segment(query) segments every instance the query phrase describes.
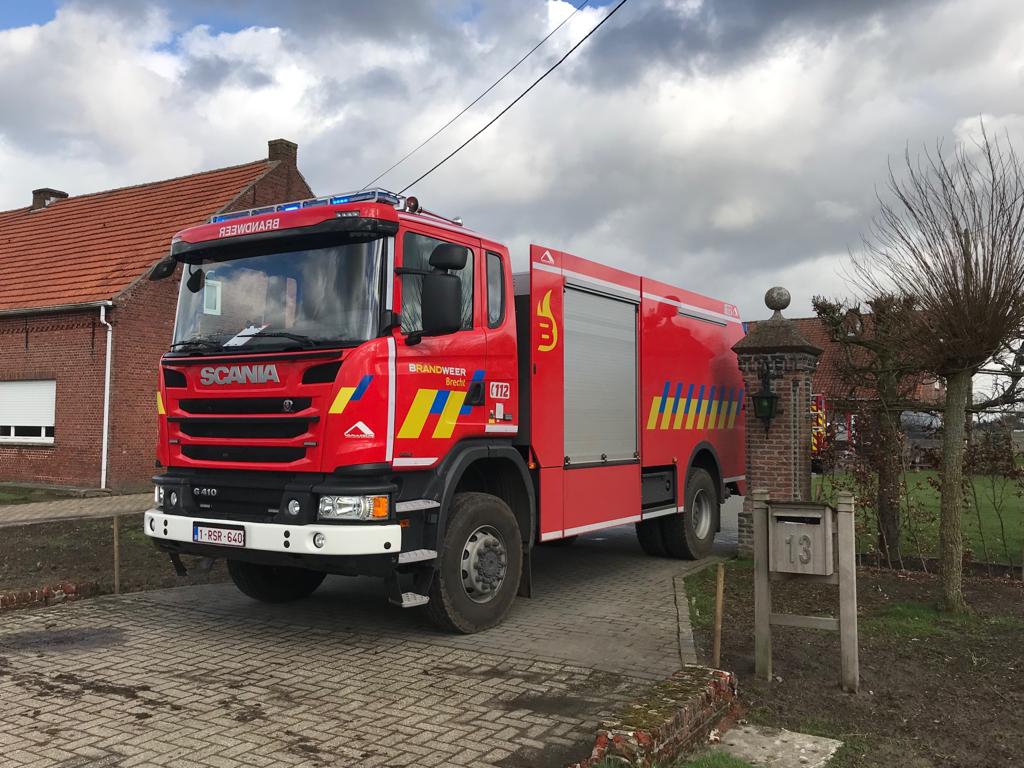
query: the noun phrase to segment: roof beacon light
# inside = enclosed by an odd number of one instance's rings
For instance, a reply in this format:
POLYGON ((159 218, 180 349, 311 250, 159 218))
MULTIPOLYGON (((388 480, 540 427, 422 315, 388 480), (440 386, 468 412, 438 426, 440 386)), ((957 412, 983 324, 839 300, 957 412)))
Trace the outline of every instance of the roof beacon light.
POLYGON ((386 190, 377 188, 336 195, 331 195, 303 200, 289 202, 273 206, 268 206, 228 213, 218 214, 210 218, 210 223, 216 223, 236 219, 278 212, 287 212, 312 207, 330 205, 339 205, 360 202, 379 202, 392 205, 397 207, 402 200, 399 196, 386 190))

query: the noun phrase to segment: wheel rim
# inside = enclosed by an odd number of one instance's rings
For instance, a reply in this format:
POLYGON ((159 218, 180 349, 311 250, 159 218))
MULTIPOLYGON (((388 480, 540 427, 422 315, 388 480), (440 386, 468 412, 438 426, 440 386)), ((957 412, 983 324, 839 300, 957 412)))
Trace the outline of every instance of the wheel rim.
POLYGON ((696 538, 701 540, 705 539, 710 531, 712 519, 711 504, 707 494, 703 489, 699 489, 695 494, 691 508, 692 525, 696 538))
POLYGON ((508 557, 504 539, 496 529, 490 526, 481 526, 471 533, 463 547, 461 567, 462 583, 467 596, 476 603, 486 603, 494 599, 506 578, 508 557))

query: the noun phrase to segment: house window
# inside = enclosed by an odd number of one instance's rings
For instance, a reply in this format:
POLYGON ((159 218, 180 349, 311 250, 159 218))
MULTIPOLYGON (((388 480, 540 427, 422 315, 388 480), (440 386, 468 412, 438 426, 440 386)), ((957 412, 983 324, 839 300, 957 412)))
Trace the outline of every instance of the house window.
POLYGON ((209 315, 221 315, 221 303, 222 283, 218 280, 207 279, 204 283, 203 306, 203 313, 209 315))
MULTIPOLYGON (((403 333, 408 334, 422 330, 421 280, 413 276, 403 280, 401 317, 403 333)), ((429 259, 435 247, 441 244, 445 241, 410 232, 405 235, 403 242, 403 266, 407 268, 430 270, 429 259)), ((473 251, 467 247, 467 260, 464 268, 456 272, 461 281, 462 319, 462 329, 471 329, 473 325, 473 251)))
POLYGON ((51 380, 30 380, 26 381, 0 381, 0 443, 30 443, 53 444, 54 438, 56 381, 51 380))

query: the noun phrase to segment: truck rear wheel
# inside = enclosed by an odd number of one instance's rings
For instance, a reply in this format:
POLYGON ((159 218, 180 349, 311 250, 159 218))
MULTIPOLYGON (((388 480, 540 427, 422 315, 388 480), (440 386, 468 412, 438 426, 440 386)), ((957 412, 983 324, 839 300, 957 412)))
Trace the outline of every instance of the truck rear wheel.
POLYGON ((687 477, 685 489, 685 504, 683 514, 668 516, 660 519, 666 549, 672 557, 683 559, 699 559, 710 554, 718 524, 720 512, 719 495, 711 475, 703 468, 692 468, 687 477))
POLYGON ((242 593, 256 600, 271 603, 283 603, 297 600, 307 597, 315 591, 323 581, 326 574, 295 567, 264 565, 229 559, 227 563, 227 569, 235 585, 242 593))
POLYGON ((650 556, 664 557, 668 556, 661 525, 661 519, 655 519, 642 521, 635 524, 638 541, 643 551, 650 556))
POLYGON ((493 495, 475 492, 455 494, 439 554, 439 567, 431 586, 427 611, 432 621, 443 629, 468 634, 484 630, 499 624, 507 614, 517 593, 522 567, 523 547, 520 530, 514 514, 504 501, 493 495))

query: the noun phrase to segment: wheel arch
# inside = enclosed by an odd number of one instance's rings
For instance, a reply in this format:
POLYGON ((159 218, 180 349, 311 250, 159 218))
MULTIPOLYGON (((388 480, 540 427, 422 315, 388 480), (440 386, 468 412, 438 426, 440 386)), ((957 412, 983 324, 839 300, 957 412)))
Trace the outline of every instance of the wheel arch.
POLYGON ((712 444, 707 441, 702 441, 696 445, 692 451, 687 464, 686 473, 681 484, 684 501, 686 490, 686 480, 692 468, 702 468, 709 472, 713 480, 718 493, 719 504, 724 503, 725 495, 721 465, 717 452, 712 444))
POLYGON ((462 491, 475 491, 492 494, 506 502, 512 510, 519 526, 524 548, 528 551, 533 545, 536 523, 536 500, 533 482, 524 459, 517 449, 511 445, 485 445, 467 445, 453 458, 445 474, 438 525, 438 534, 442 536, 447 524, 447 517, 455 494, 462 491))

